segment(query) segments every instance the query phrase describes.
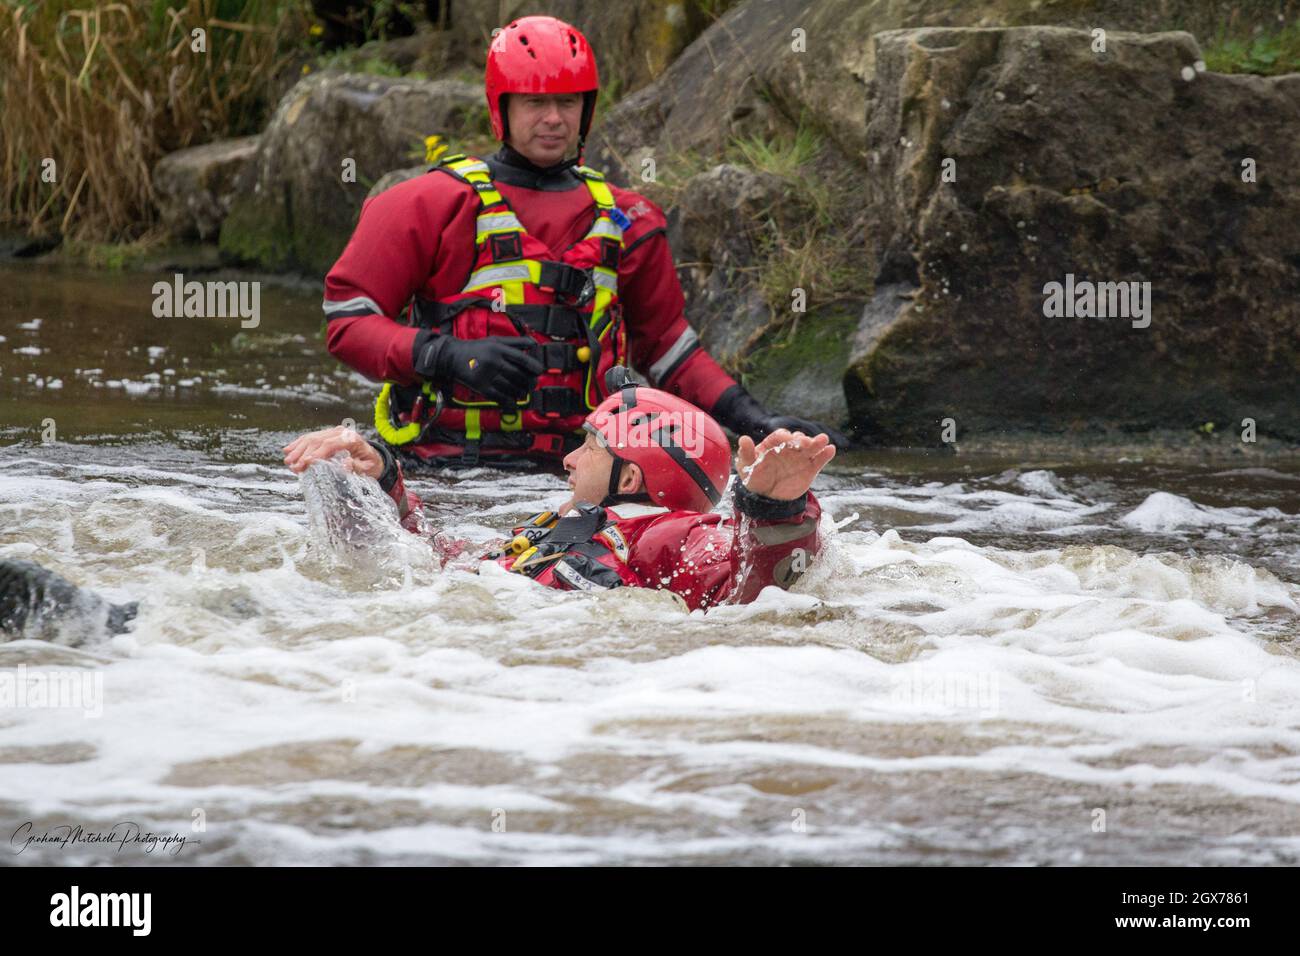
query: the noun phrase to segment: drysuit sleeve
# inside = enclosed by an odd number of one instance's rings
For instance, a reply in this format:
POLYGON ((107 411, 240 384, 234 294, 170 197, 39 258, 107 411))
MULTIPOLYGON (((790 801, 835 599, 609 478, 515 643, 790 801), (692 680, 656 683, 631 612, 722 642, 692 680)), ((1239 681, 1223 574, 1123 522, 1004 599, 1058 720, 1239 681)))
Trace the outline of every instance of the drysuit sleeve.
POLYGON ((380 442, 368 441, 384 461, 384 469, 378 479, 381 489, 397 504, 400 522, 405 529, 414 533, 419 533, 419 519, 424 504, 418 495, 406 489, 400 463, 390 448, 380 442))
POLYGON ((788 589, 801 575, 822 548, 817 525, 821 509, 811 493, 792 501, 781 501, 753 494, 738 485, 734 520, 715 513, 704 514, 680 512, 663 516, 638 536, 628 564, 642 587, 670 590, 682 597, 691 610, 708 608, 724 603, 747 603, 769 584, 788 589))
POLYGON ((411 385, 420 380, 414 370, 414 343, 419 330, 396 320, 412 297, 424 287, 433 269, 438 268, 441 235, 462 236, 467 228, 472 233, 477 198, 469 188, 456 188, 448 177, 429 173, 398 185, 365 201, 350 241, 326 277, 323 307, 326 318, 326 342, 330 354, 372 380, 411 385))
POLYGON ((660 207, 635 193, 621 192, 619 205, 627 208, 629 215, 637 213, 635 230, 630 233, 619 275, 619 292, 628 326, 630 360, 656 387, 680 397, 710 411, 724 391, 737 384, 701 346, 698 337, 685 318, 685 300, 666 233, 666 219, 660 207))
POLYGON ((819 532, 820 506, 811 490, 797 499, 787 501, 774 499, 750 492, 737 480, 735 495, 735 517, 732 523, 733 533, 730 566, 732 574, 727 599, 732 603, 747 603, 753 600, 763 588, 773 585, 787 590, 804 573, 821 550, 822 542, 819 532))

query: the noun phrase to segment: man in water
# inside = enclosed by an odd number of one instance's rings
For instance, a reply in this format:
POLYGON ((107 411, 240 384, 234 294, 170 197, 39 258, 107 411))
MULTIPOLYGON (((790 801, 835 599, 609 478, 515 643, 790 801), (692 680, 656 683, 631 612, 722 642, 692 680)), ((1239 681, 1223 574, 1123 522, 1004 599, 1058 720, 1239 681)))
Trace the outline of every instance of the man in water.
MULTIPOLYGON (((837 451, 826 436, 777 429, 757 445, 745 435, 739 441, 733 517, 714 512, 730 475, 730 447, 720 426, 710 416, 677 397, 616 376, 612 394, 584 421, 585 442, 563 459, 572 494, 558 513, 543 512, 516 529, 506 545, 482 557, 561 590, 595 590, 626 586, 666 589, 679 596, 691 610, 752 601, 765 586, 789 587, 806 571, 822 546, 817 526, 820 510, 809 486, 837 451)), ((78 645, 127 631, 137 604, 113 605, 32 562, 0 560, 0 634, 78 645)), ((338 427, 302 435, 285 447, 285 462, 295 474, 346 451, 343 467, 377 482, 395 503, 400 522, 413 533, 420 528, 421 500, 405 488, 400 464, 384 445, 367 441, 351 428, 338 427)), ((445 562, 467 547, 436 538, 445 562)))
MULTIPOLYGON (((818 531, 819 506, 809 489, 814 478, 836 453, 827 436, 777 429, 757 445, 746 435, 739 439, 734 517, 714 512, 730 475, 730 447, 720 426, 702 410, 660 390, 625 382, 585 420, 585 441, 562 460, 573 495, 557 513, 543 512, 516 529, 507 545, 483 557, 554 588, 591 590, 624 586, 664 588, 680 596, 691 610, 752 601, 765 586, 789 587, 809 566, 821 547, 818 531)), ((400 464, 383 444, 367 441, 350 428, 336 427, 300 436, 284 448, 286 463, 296 474, 346 451, 345 468, 375 480, 396 503, 403 526, 415 531, 422 502, 405 488, 400 464)))

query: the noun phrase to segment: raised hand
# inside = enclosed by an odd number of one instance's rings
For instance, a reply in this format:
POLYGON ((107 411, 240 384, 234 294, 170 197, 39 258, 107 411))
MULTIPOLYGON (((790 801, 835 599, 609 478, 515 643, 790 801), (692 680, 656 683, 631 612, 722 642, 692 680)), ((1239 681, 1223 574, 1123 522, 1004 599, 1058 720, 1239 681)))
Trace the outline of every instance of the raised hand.
POLYGON ((301 473, 314 462, 329 459, 340 451, 346 451, 349 457, 342 460, 342 465, 355 473, 378 479, 384 470, 384 460, 358 432, 344 425, 305 434, 283 447, 285 464, 295 473, 301 473))
POLYGON ((736 465, 741 480, 749 491, 779 500, 796 500, 807 491, 817 474, 835 456, 836 448, 825 433, 810 437, 799 431, 794 432, 781 428, 772 432, 757 445, 749 436, 740 436, 736 465))

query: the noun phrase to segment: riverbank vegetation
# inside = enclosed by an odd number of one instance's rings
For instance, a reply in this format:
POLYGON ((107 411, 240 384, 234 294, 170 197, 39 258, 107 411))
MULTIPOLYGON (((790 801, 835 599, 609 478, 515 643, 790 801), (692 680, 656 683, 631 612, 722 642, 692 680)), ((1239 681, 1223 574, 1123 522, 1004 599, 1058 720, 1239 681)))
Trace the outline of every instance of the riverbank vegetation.
POLYGON ((78 240, 129 242, 148 234, 155 221, 150 175, 153 163, 170 151, 222 137, 257 132, 277 94, 276 83, 310 40, 309 7, 298 0, 137 0, 89 5, 62 0, 42 0, 17 3, 0 22, 0 115, 5 133, 0 162, 3 224, 37 235, 57 234, 78 240))

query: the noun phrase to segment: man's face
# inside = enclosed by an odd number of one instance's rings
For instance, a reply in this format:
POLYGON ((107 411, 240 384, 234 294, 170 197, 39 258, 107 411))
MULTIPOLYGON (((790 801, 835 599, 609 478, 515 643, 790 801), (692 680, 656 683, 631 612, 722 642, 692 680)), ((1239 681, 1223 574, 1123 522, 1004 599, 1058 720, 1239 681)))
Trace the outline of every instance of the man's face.
POLYGON ((544 167, 559 163, 576 150, 583 106, 583 95, 578 93, 566 94, 510 94, 506 96, 506 110, 508 130, 507 143, 535 164, 544 167))
POLYGON ((563 465, 568 474, 568 483, 573 492, 573 503, 599 504, 608 495, 610 474, 614 463, 613 456, 601 445, 593 434, 588 431, 584 443, 564 458, 563 465))

